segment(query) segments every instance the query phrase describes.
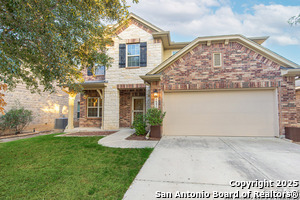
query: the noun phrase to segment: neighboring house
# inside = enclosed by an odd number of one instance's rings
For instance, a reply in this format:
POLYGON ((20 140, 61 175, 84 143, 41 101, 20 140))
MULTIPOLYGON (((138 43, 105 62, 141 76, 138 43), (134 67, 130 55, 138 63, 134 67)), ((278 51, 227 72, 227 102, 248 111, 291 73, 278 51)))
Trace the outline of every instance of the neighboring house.
POLYGON ((230 136, 275 136, 284 135, 284 127, 297 124, 295 97, 295 75, 299 75, 298 65, 261 46, 268 37, 248 38, 241 35, 234 35, 203 37, 197 38, 191 42, 183 43, 174 43, 170 41, 170 34, 142 19, 134 14, 130 14, 128 22, 117 25, 117 31, 116 36, 112 38, 114 42, 112 46, 108 47, 108 55, 114 59, 112 66, 106 70, 102 65, 95 70, 96 77, 88 70, 84 75, 86 80, 83 84, 85 95, 81 95, 80 102, 80 112, 79 127, 100 127, 106 130, 124 127, 131 127, 135 114, 144 113, 152 106, 158 107, 165 111, 166 115, 163 125, 163 135, 207 135, 230 136))
MULTIPOLYGON (((56 88, 57 92, 51 94, 47 92, 41 92, 41 94, 35 93, 31 93, 27 88, 26 90, 26 85, 18 84, 16 88, 12 91, 8 91, 4 93, 5 95, 4 99, 7 104, 4 108, 6 113, 13 107, 18 106, 22 106, 26 109, 31 110, 33 114, 33 121, 24 129, 31 132, 34 128, 36 132, 37 131, 41 131, 52 130, 54 127, 55 119, 69 116, 68 115, 68 95, 64 92, 61 91, 59 87, 56 88)), ((74 117, 76 121, 77 116, 76 109, 75 112, 74 117)))

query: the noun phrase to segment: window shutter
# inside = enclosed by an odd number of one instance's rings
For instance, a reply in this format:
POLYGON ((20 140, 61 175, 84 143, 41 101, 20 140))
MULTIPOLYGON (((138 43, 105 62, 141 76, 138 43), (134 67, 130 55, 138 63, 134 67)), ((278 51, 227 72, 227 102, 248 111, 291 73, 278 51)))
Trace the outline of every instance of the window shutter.
POLYGON ((119 68, 125 68, 126 66, 126 44, 119 44, 119 68))
POLYGON ((93 74, 90 66, 89 68, 88 66, 87 70, 87 74, 88 76, 92 76, 93 74))
POLYGON ((147 44, 146 42, 142 42, 141 44, 140 42, 140 67, 146 67, 147 65, 147 44))

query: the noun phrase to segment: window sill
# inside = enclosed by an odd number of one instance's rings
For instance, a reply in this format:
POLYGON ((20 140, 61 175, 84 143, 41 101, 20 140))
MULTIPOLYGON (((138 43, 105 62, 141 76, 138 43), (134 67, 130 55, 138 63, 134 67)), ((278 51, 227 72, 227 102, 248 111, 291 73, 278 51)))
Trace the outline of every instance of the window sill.
POLYGON ((127 67, 124 69, 137 69, 141 67, 139 66, 135 66, 137 67, 127 67))
POLYGON ((102 119, 102 117, 86 117, 87 120, 93 120, 98 119, 102 119))

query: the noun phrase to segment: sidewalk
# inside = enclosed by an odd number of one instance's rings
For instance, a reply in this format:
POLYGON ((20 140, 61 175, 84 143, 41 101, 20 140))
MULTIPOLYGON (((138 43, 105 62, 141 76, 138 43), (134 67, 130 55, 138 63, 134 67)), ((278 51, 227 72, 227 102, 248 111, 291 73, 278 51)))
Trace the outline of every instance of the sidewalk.
POLYGON ((123 128, 119 131, 113 134, 107 136, 103 138, 98 141, 98 144, 108 147, 123 148, 154 148, 157 144, 160 141, 142 141, 130 140, 126 140, 126 138, 134 133, 134 130, 129 128, 123 128))

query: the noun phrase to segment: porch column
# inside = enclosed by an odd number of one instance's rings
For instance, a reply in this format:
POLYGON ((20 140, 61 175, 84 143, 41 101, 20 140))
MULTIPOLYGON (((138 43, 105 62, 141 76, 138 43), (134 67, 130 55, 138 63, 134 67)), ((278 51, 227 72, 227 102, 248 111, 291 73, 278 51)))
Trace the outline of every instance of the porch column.
POLYGON ((78 93, 72 92, 68 92, 69 96, 69 102, 68 117, 68 124, 66 128, 66 130, 74 129, 73 120, 74 122, 74 104, 75 98, 77 94, 78 93))

